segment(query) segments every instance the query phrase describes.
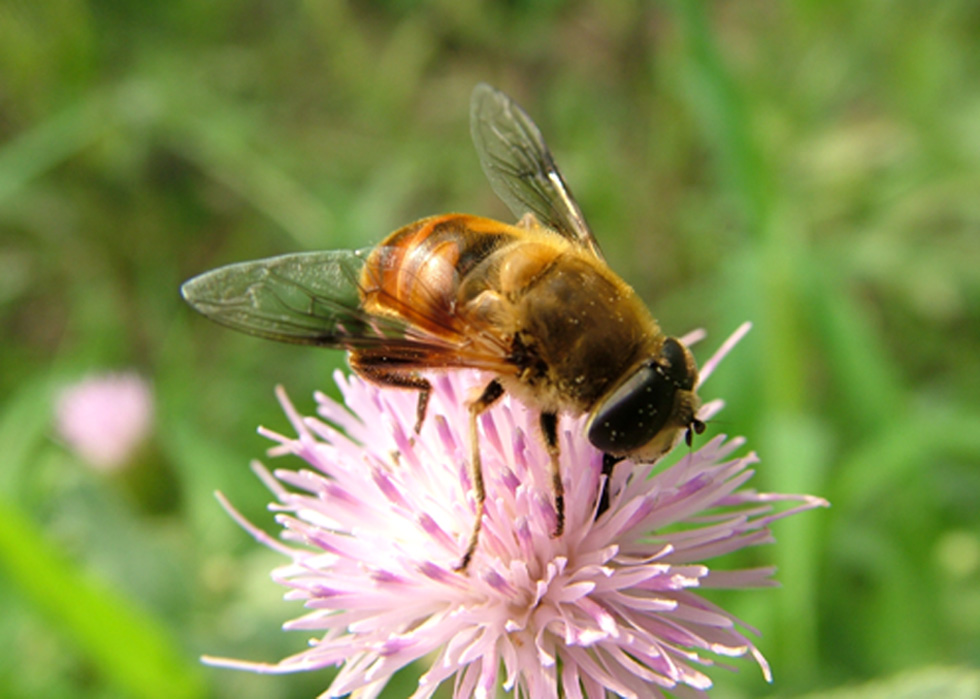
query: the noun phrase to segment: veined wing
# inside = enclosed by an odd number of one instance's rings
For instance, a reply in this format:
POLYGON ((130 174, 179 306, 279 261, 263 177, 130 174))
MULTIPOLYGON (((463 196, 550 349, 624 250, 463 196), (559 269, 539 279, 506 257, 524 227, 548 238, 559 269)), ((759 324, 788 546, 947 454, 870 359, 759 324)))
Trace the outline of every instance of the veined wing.
POLYGON ((368 313, 361 305, 360 274, 372 250, 337 250, 291 254, 224 266, 193 278, 182 285, 181 294, 193 308, 215 322, 251 335, 282 342, 357 350, 372 350, 383 355, 401 368, 470 367, 503 373, 514 369, 506 361, 505 347, 494 338, 446 323, 444 319, 431 319, 426 330, 402 318, 410 317, 410 311, 391 298, 391 308, 402 317, 368 313))
POLYGON ((411 327, 396 318, 367 314, 360 308, 359 277, 369 251, 331 251, 299 253, 228 265, 202 274, 184 283, 180 293, 192 307, 215 322, 252 335, 283 342, 352 349, 431 344, 438 342, 434 337, 417 338, 411 327))
POLYGON ((569 188, 562 177, 539 130, 529 116, 505 94, 482 82, 475 87, 471 97, 471 134, 482 166, 494 191, 519 219, 530 211, 544 224, 601 258, 601 250, 569 188))

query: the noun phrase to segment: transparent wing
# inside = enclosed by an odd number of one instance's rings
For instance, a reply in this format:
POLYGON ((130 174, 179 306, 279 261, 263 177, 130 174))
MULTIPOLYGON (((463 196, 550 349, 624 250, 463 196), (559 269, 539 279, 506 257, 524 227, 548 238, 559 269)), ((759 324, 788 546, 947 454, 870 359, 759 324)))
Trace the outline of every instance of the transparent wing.
POLYGON ((369 251, 340 250, 291 254, 225 266, 202 274, 184 283, 181 288, 182 297, 196 310, 218 323, 252 335, 283 342, 352 349, 387 348, 395 354, 436 346, 444 350, 447 343, 427 334, 422 334, 398 319, 370 314, 361 309, 358 280, 369 251))
POLYGON ((471 95, 471 134, 482 166, 494 191, 518 218, 529 212, 534 214, 542 223, 589 250, 598 257, 602 257, 599 246, 569 188, 563 179, 539 130, 529 116, 505 94, 486 84, 478 84, 471 95))

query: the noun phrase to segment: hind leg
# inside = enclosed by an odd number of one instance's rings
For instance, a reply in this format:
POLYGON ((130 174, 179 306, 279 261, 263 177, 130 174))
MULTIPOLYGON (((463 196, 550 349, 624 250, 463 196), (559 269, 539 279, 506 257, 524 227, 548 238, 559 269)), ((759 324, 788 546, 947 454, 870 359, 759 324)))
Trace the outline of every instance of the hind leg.
POLYGON ((420 432, 426 413, 431 391, 431 384, 428 380, 411 370, 395 368, 386 362, 385 357, 353 352, 349 355, 349 364, 356 373, 371 382, 383 386, 410 389, 419 391, 414 430, 416 434, 420 432))

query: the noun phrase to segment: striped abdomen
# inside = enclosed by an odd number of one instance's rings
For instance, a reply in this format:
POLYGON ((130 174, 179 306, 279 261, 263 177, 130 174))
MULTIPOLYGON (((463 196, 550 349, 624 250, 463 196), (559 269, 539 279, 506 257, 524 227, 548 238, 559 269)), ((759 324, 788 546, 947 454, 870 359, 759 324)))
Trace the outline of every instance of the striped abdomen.
POLYGON ((458 315, 464 310, 458 307, 460 286, 471 272, 502 246, 518 239, 521 231, 505 224, 485 218, 458 214, 447 214, 424 219, 408 225, 391 234, 370 255, 361 274, 362 301, 367 312, 403 319, 413 326, 450 340, 473 329, 458 315))

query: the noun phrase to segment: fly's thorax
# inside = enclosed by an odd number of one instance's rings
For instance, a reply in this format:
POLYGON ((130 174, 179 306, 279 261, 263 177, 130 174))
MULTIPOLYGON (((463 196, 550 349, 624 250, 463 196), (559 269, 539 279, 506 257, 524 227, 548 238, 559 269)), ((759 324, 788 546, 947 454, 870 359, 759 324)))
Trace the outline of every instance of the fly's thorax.
POLYGON ((522 289, 512 289, 509 296, 514 306, 514 326, 512 336, 512 360, 520 369, 519 378, 529 391, 540 395, 540 402, 550 409, 576 413, 585 412, 645 354, 659 335, 659 329, 631 288, 620 279, 602 262, 589 254, 570 249, 553 256, 546 264, 539 264, 535 274, 528 274, 545 256, 531 257, 531 261, 513 265, 514 279, 523 274, 529 283, 522 289))

